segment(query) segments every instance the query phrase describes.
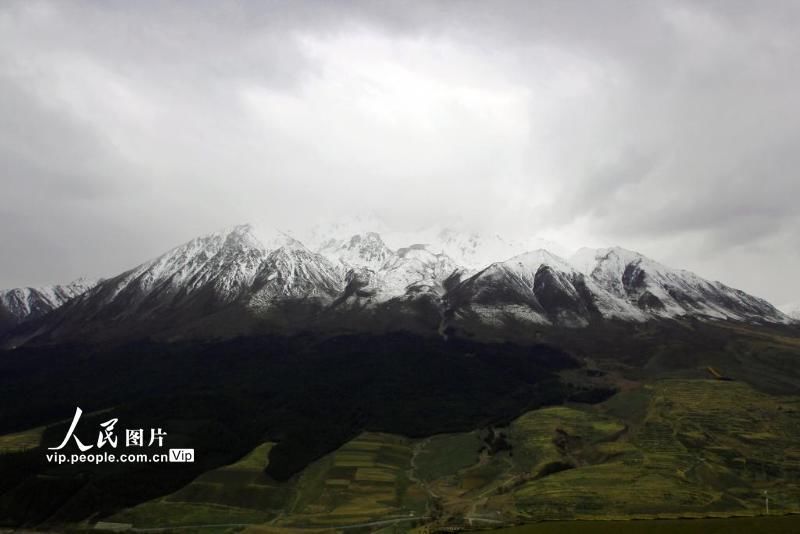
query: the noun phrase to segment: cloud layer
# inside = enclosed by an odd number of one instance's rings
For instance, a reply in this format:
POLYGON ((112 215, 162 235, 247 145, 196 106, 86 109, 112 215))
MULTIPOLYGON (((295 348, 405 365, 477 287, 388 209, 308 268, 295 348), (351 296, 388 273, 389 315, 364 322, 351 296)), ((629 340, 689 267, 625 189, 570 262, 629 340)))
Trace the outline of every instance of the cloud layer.
POLYGON ((0 4, 0 214, 1 286, 8 287, 114 274, 195 235, 245 221, 298 229, 322 219, 377 212, 391 225, 403 230, 433 224, 459 224, 470 229, 541 235, 569 246, 619 244, 781 303, 800 300, 800 178, 800 108, 795 101, 800 92, 798 2, 439 2, 118 2, 40 2, 35 0, 0 4))

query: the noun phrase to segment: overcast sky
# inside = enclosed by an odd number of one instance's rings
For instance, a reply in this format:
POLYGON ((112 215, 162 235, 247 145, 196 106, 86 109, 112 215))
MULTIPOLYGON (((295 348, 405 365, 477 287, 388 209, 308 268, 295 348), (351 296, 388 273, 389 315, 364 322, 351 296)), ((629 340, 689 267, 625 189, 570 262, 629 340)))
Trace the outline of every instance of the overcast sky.
POLYGON ((194 236, 242 222, 299 229, 321 219, 375 212, 398 231, 439 223, 477 230, 542 236, 572 247, 617 244, 783 304, 800 298, 800 2, 537 1, 378 2, 40 2, 0 2, 0 288, 116 274, 194 236))

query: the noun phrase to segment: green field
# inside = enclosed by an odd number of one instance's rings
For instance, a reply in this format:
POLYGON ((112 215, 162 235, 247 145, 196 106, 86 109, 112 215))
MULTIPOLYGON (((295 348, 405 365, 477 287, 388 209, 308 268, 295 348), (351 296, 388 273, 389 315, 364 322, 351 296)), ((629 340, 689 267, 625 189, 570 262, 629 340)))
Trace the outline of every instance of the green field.
POLYGON ((483 444, 478 432, 442 435, 434 436, 419 444, 419 450, 415 460, 418 476, 425 481, 431 481, 456 474, 460 470, 475 464, 479 458, 479 450, 483 444))
MULTIPOLYGON (((777 515, 800 512, 800 398, 768 395, 738 381, 668 379, 632 388, 599 405, 556 406, 528 412, 504 428, 443 435, 416 440, 386 434, 365 433, 317 461, 284 484, 270 480, 263 472, 271 445, 266 442, 235 464, 206 473, 175 493, 122 512, 110 519, 139 527, 247 523, 271 529, 318 528, 364 525, 383 520, 398 520, 385 528, 410 528, 415 517, 431 528, 472 523, 482 526, 556 520, 565 522, 535 524, 529 532, 549 532, 561 527, 560 532, 603 532, 602 528, 639 528, 643 523, 592 522, 599 519, 660 519, 648 524, 660 530, 695 524, 686 519, 760 515, 764 507, 764 491, 768 491, 771 512, 777 515), (489 448, 487 439, 502 434, 512 448, 489 448)), ((794 520, 768 519, 777 528, 794 520)), ((735 526, 750 525, 747 519, 736 519, 735 526)), ((728 524, 704 519, 704 526, 728 524)))
POLYGON ((273 482, 264 472, 272 443, 263 444, 236 463, 205 473, 175 493, 119 513, 107 520, 111 522, 130 524, 139 529, 159 526, 200 526, 238 524, 268 524, 276 528, 306 528, 361 524, 386 518, 405 518, 424 515, 427 501, 425 492, 407 477, 411 468, 412 442, 404 438, 384 434, 366 433, 306 468, 300 475, 285 483, 273 482))
POLYGON ((288 526, 325 526, 358 524, 385 518, 395 518, 424 515, 427 503, 426 494, 418 484, 409 478, 413 442, 401 437, 375 433, 365 433, 307 468, 295 482, 294 498, 285 516, 277 523, 288 526))
MULTIPOLYGON (((560 427, 572 449, 533 448, 528 456, 572 463, 574 467, 526 483, 514 491, 515 505, 522 516, 531 519, 582 519, 620 517, 678 517, 709 514, 758 514, 763 508, 763 490, 769 491, 773 510, 779 513, 800 512, 800 471, 798 467, 798 446, 800 442, 798 399, 763 394, 742 383, 716 380, 665 380, 646 387, 630 399, 641 405, 643 394, 649 398, 645 412, 637 407, 626 414, 641 414, 631 417, 624 431, 615 440, 606 440, 586 429, 570 428, 568 421, 560 427)), ((604 407, 606 417, 621 410, 618 399, 604 407)))
POLYGON ((147 502, 113 516, 108 521, 133 524, 136 528, 237 523, 262 523, 275 518, 284 508, 288 501, 290 490, 286 485, 274 483, 267 478, 263 471, 272 443, 265 443, 234 464, 205 473, 180 490, 155 501, 147 502))

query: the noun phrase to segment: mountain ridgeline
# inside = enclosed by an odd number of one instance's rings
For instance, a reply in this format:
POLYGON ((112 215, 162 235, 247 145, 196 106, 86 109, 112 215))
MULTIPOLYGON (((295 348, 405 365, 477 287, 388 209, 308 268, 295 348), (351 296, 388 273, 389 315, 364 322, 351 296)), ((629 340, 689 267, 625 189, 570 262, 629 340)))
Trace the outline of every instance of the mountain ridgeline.
POLYGON ((79 279, 69 284, 48 286, 37 288, 18 288, 0 291, 0 332, 8 331, 25 322, 42 317, 94 286, 98 282, 83 279, 79 279))
POLYGON ((621 248, 588 250, 562 256, 523 242, 445 232, 422 239, 399 240, 373 232, 330 236, 305 242, 279 232, 264 234, 247 225, 197 238, 125 272, 85 286, 15 290, 0 293, 4 315, 0 361, 0 526, 52 529, 95 520, 134 524, 136 529, 205 525, 229 528, 235 510, 244 525, 276 520, 298 527, 367 526, 396 519, 450 526, 471 523, 472 513, 496 526, 527 520, 595 517, 601 509, 620 517, 680 513, 755 513, 765 487, 781 509, 795 511, 800 488, 796 443, 800 407, 799 324, 764 300, 621 248), (114 417, 129 428, 167 428, 169 446, 196 449, 196 462, 53 465, 45 456, 65 436, 77 406, 84 410, 80 436, 114 417), (224 466, 249 459, 253 450, 261 455, 232 478, 224 466))
POLYGON ((438 333, 512 327, 521 333, 549 327, 581 328, 609 321, 633 323, 690 318, 751 323, 791 324, 794 320, 764 300, 682 270, 669 268, 640 254, 623 248, 583 249, 566 259, 542 249, 527 251, 478 266, 475 262, 479 250, 510 251, 478 236, 455 240, 451 231, 439 233, 440 239, 390 249, 378 233, 367 232, 345 237, 329 237, 311 248, 282 232, 262 234, 249 224, 192 240, 130 270, 94 284, 67 286, 72 289, 10 290, 0 294, 0 333, 5 347, 80 341, 122 341, 147 338, 163 341, 224 338, 273 332, 328 331, 332 332, 405 330, 438 333), (39 294, 59 297, 38 299, 39 294))

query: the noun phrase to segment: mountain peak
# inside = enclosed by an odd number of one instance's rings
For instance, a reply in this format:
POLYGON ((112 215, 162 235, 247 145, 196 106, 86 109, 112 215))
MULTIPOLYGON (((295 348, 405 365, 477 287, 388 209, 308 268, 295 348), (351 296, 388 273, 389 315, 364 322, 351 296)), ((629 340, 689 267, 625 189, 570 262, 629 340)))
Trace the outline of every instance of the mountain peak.
POLYGON ((67 302, 93 288, 100 281, 80 278, 68 284, 18 288, 5 290, 0 290, 0 333, 28 320, 41 317, 62 306, 67 302))
POLYGON ((269 227, 262 227, 247 223, 233 227, 226 234, 226 240, 232 242, 246 245, 252 248, 259 248, 266 251, 270 251, 285 247, 295 248, 302 245, 298 240, 293 237, 287 232, 269 227))
POLYGON ((341 240, 331 239, 320 248, 319 252, 332 262, 340 264, 348 268, 366 268, 373 271, 380 270, 395 253, 387 247, 380 235, 376 232, 366 232, 353 235, 341 240))
POLYGON ((504 262, 506 264, 516 264, 530 270, 535 271, 539 266, 544 265, 556 268, 564 272, 573 272, 575 269, 567 261, 545 249, 540 248, 517 255, 504 262))
POLYGON ((363 246, 363 244, 372 244, 380 246, 386 246, 379 233, 370 231, 362 234, 357 234, 352 236, 349 240, 349 247, 363 246))
POLYGON ((689 272, 670 268, 624 247, 577 250, 568 260, 547 248, 506 240, 503 236, 441 229, 434 235, 407 234, 397 247, 388 246, 385 236, 371 229, 328 239, 322 247, 311 250, 286 231, 243 224, 190 240, 141 265, 98 284, 93 290, 85 292, 93 283, 76 281, 71 288, 26 288, 0 293, 0 318, 13 317, 12 328, 26 317, 40 317, 79 293, 84 295, 59 312, 52 326, 57 331, 72 329, 78 338, 87 327, 102 332, 136 323, 144 330, 173 320, 172 328, 240 308, 241 313, 270 315, 274 306, 295 306, 315 315, 368 309, 371 316, 388 310, 408 317, 426 309, 437 321, 441 312, 457 320, 460 314, 475 313, 481 320, 497 322, 506 317, 546 324, 578 326, 597 320, 645 321, 686 317, 753 322, 789 323, 790 319, 765 301, 716 282, 711 282, 689 272))

